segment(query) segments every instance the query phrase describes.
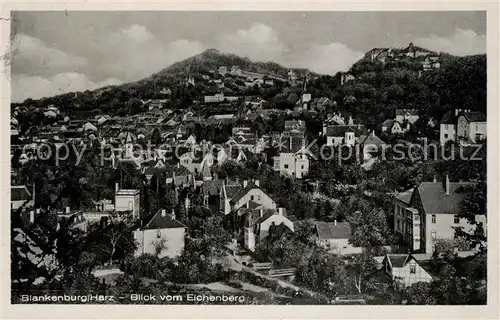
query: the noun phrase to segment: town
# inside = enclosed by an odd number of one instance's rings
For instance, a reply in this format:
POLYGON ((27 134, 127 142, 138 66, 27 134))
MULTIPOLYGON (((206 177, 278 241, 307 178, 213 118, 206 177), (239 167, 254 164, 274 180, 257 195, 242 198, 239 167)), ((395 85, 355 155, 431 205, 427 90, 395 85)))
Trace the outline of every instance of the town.
MULTIPOLYGON (((138 82, 11 104, 11 191, 12 303, 22 303, 21 294, 60 292, 71 295, 86 289, 89 294, 121 296, 145 294, 189 294, 236 295, 245 299, 195 299, 188 303, 263 304, 486 304, 486 55, 460 57, 436 52, 411 44, 401 48, 374 48, 348 70, 329 77, 303 69, 286 68, 274 63, 260 63, 212 49, 177 63, 138 82)), ((109 303, 168 303, 127 298, 109 303)))

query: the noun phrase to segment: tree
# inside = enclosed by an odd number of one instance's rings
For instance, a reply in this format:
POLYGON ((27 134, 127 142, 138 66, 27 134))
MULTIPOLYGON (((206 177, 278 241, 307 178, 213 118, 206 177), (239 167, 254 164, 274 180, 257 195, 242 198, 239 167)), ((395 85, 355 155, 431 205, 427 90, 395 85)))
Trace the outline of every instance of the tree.
POLYGON ((432 288, 432 284, 424 282, 417 282, 406 288, 404 294, 407 304, 412 305, 436 305, 436 300, 433 295, 432 288))
POLYGON ((353 279, 354 285, 360 295, 365 289, 365 281, 375 273, 377 269, 374 262, 373 257, 370 253, 365 251, 364 253, 354 255, 347 268, 348 272, 349 270, 348 276, 353 279))

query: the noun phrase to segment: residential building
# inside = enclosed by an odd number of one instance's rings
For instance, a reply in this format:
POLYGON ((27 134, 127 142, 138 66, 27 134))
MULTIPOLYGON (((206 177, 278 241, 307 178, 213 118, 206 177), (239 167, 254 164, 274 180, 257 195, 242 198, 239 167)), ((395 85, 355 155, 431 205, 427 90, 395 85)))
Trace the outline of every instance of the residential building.
POLYGON ((34 204, 34 198, 25 185, 20 185, 22 186, 11 186, 11 208, 12 210, 16 210, 22 207, 22 206, 27 207, 25 208, 32 207, 34 204))
POLYGON ((418 110, 414 109, 396 109, 396 115, 395 120, 398 122, 402 124, 406 122, 408 122, 411 124, 415 123, 419 118, 419 114, 418 110))
POLYGON ((328 125, 323 127, 326 138, 326 146, 336 146, 341 145, 354 146, 356 142, 360 136, 365 134, 366 131, 363 125, 328 125))
POLYGON ((141 218, 140 215, 140 190, 136 189, 120 189, 118 183, 115 184, 115 211, 130 211, 133 217, 137 219, 141 218))
MULTIPOLYGON (((438 241, 446 241, 456 247, 458 241, 455 237, 455 227, 462 227, 466 232, 470 232, 476 227, 469 223, 466 219, 459 216, 461 209, 461 203, 466 195, 462 190, 471 184, 460 182, 451 182, 450 182, 447 176, 443 182, 422 182, 419 186, 396 197, 394 201, 394 229, 402 244, 412 252, 432 254, 438 241)), ((480 222, 486 225, 486 215, 475 215, 476 222, 480 222)))
POLYGON ((433 279, 430 273, 425 270, 411 254, 386 254, 383 261, 383 267, 385 272, 391 277, 393 281, 397 281, 404 285, 404 286, 408 287, 415 283, 422 282, 430 283, 433 279))
POLYGON ((285 136, 280 138, 276 145, 278 151, 278 155, 273 157, 273 169, 283 174, 288 174, 300 179, 308 172, 310 164, 310 158, 316 158, 307 147, 305 138, 298 136, 285 136))
POLYGON ((382 124, 382 128, 381 131, 385 133, 392 134, 402 134, 407 130, 404 130, 402 124, 396 120, 388 119, 382 124))
POLYGON ((476 143, 486 138, 487 132, 487 125, 486 116, 483 112, 467 110, 456 109, 455 112, 449 111, 442 117, 440 124, 440 142, 443 146, 447 141, 456 141, 458 140, 467 143, 476 143))
POLYGON ((276 228, 285 228, 292 232, 294 231, 294 224, 286 215, 284 208, 266 209, 261 204, 259 207, 244 209, 240 216, 243 221, 243 241, 244 247, 251 251, 255 251, 257 247, 265 243, 268 243, 267 239, 270 234, 270 230, 276 228))
POLYGON ((176 219, 174 212, 167 214, 165 209, 160 209, 157 213, 150 218, 145 220, 133 233, 138 246, 135 255, 139 256, 143 254, 149 254, 156 255, 160 258, 167 257, 176 258, 181 254, 184 249, 185 243, 185 236, 187 227, 176 219))
POLYGON ((347 222, 339 222, 335 221, 333 222, 315 222, 313 232, 314 235, 318 244, 328 250, 332 253, 340 255, 362 253, 362 247, 356 247, 349 243, 352 234, 351 225, 347 222))

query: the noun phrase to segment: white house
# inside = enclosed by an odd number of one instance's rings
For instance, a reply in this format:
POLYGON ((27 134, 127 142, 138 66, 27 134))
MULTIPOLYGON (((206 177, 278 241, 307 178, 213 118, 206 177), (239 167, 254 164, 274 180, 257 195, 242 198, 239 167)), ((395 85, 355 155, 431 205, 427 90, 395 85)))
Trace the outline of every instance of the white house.
POLYGON ((429 283, 433 280, 432 276, 424 269, 412 255, 406 254, 386 254, 383 261, 383 266, 385 271, 394 281, 398 281, 403 284, 407 287, 415 283, 421 282, 425 282, 429 283))

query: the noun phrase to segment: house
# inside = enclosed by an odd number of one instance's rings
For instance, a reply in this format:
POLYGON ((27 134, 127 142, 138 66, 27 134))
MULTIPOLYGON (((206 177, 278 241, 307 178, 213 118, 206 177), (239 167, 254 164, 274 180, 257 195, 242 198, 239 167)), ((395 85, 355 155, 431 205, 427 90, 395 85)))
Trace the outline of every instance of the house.
POLYGON ((435 55, 436 53, 427 49, 426 49, 416 46, 412 43, 411 42, 408 46, 400 51, 400 55, 404 55, 408 57, 414 58, 423 57, 430 55, 435 55))
POLYGON ((363 125, 327 125, 324 129, 324 133, 326 136, 326 146, 337 146, 341 145, 354 146, 357 140, 361 135, 365 134, 366 131, 363 125))
POLYGON ((466 111, 462 111, 458 113, 456 134, 458 138, 463 140, 470 141, 474 143, 484 140, 486 136, 487 128, 486 116, 483 112, 477 111, 472 111, 468 110, 466 111))
POLYGON ((242 74, 242 70, 241 70, 240 66, 234 65, 231 68, 231 72, 230 70, 231 75, 236 76, 240 76, 242 74))
POLYGON ((456 109, 455 112, 449 111, 444 115, 440 122, 440 143, 443 145, 450 141, 455 141, 459 140, 465 142, 471 142, 476 143, 486 138, 487 132, 487 125, 486 116, 483 112, 467 110, 456 109))
POLYGON ((118 183, 115 184, 115 211, 129 211, 132 213, 132 217, 138 219, 140 218, 140 190, 136 189, 120 189, 118 183))
MULTIPOLYGON (((467 194, 462 191, 464 187, 470 186, 470 183, 458 182, 450 182, 447 175, 443 182, 422 182, 419 186, 396 197, 394 201, 394 230, 402 245, 406 247, 412 252, 432 254, 435 250, 435 244, 439 241, 447 241, 456 247, 455 231, 454 227, 463 227, 465 232, 470 232, 475 227, 465 219, 460 217, 461 207, 461 202, 467 194)), ((476 222, 486 224, 486 215, 475 215, 476 222)))
POLYGON ((194 176, 192 172, 187 168, 177 163, 177 165, 172 168, 171 169, 166 171, 166 185, 171 184, 176 187, 186 186, 190 185, 194 185, 194 176))
POLYGON ((283 134, 285 135, 296 134, 304 135, 306 131, 306 126, 304 121, 302 120, 286 120, 284 126, 284 130, 283 134))
POLYGON ((310 163, 310 158, 316 158, 307 147, 305 138, 298 136, 284 136, 279 138, 279 140, 275 145, 279 154, 273 157, 273 169, 283 174, 288 174, 300 179, 306 174, 309 169, 310 163))
POLYGON ((384 121, 382 125, 381 131, 385 133, 392 134, 402 134, 407 130, 404 130, 402 124, 395 120, 389 119, 385 121, 384 121))
POLYGON ((358 140, 359 145, 361 153, 363 156, 363 160, 371 159, 377 156, 384 148, 387 144, 376 135, 373 129, 369 134, 365 135, 361 135, 358 140))
POLYGON ((251 203, 255 204, 257 206, 263 206, 263 208, 272 209, 276 209, 276 203, 260 186, 259 180, 249 181, 244 179, 243 184, 237 181, 224 181, 221 189, 219 205, 220 203, 220 212, 226 215, 234 213, 241 208, 249 208, 251 203))
POLYGON ((219 212, 221 204, 220 205, 222 191, 225 181, 217 179, 213 180, 205 179, 200 188, 200 192, 203 199, 203 205, 208 208, 213 212, 219 212))
POLYGON ((408 122, 411 124, 415 123, 419 118, 419 115, 418 110, 412 109, 396 109, 396 115, 395 120, 398 122, 402 124, 406 122, 408 122))
POLYGON ((408 287, 415 283, 422 282, 430 283, 433 279, 430 273, 425 270, 411 254, 386 254, 383 261, 383 266, 385 273, 391 277, 393 281, 398 281, 408 287))
POLYGON ((332 222, 315 222, 313 231, 317 244, 327 249, 332 253, 340 255, 362 253, 362 247, 355 247, 348 242, 352 234, 351 225, 347 222, 339 222, 336 221, 332 222))
POLYGON ((175 218, 175 213, 167 214, 165 209, 161 209, 150 218, 145 220, 137 229, 133 231, 134 237, 137 244, 137 249, 134 255, 139 256, 143 254, 149 254, 156 255, 160 258, 167 257, 172 258, 176 258, 181 254, 184 249, 185 241, 185 235, 187 227, 175 218))
POLYGON ((22 186, 11 186, 11 210, 16 210, 22 207, 22 206, 29 207, 33 206, 34 204, 34 195, 32 196, 28 189, 25 185, 20 185, 22 186))
POLYGON ((84 213, 80 210, 76 211, 71 211, 70 207, 66 207, 64 211, 61 212, 57 212, 57 215, 61 224, 64 224, 70 228, 73 228, 82 230, 83 232, 87 232, 89 222, 85 217, 84 213))
POLYGON ((262 205, 252 209, 246 209, 241 215, 243 222, 244 220, 243 229, 243 239, 244 247, 251 251, 255 251, 256 247, 266 243, 270 230, 276 228, 285 228, 293 232, 294 230, 294 223, 287 217, 284 208, 265 209, 262 205))

